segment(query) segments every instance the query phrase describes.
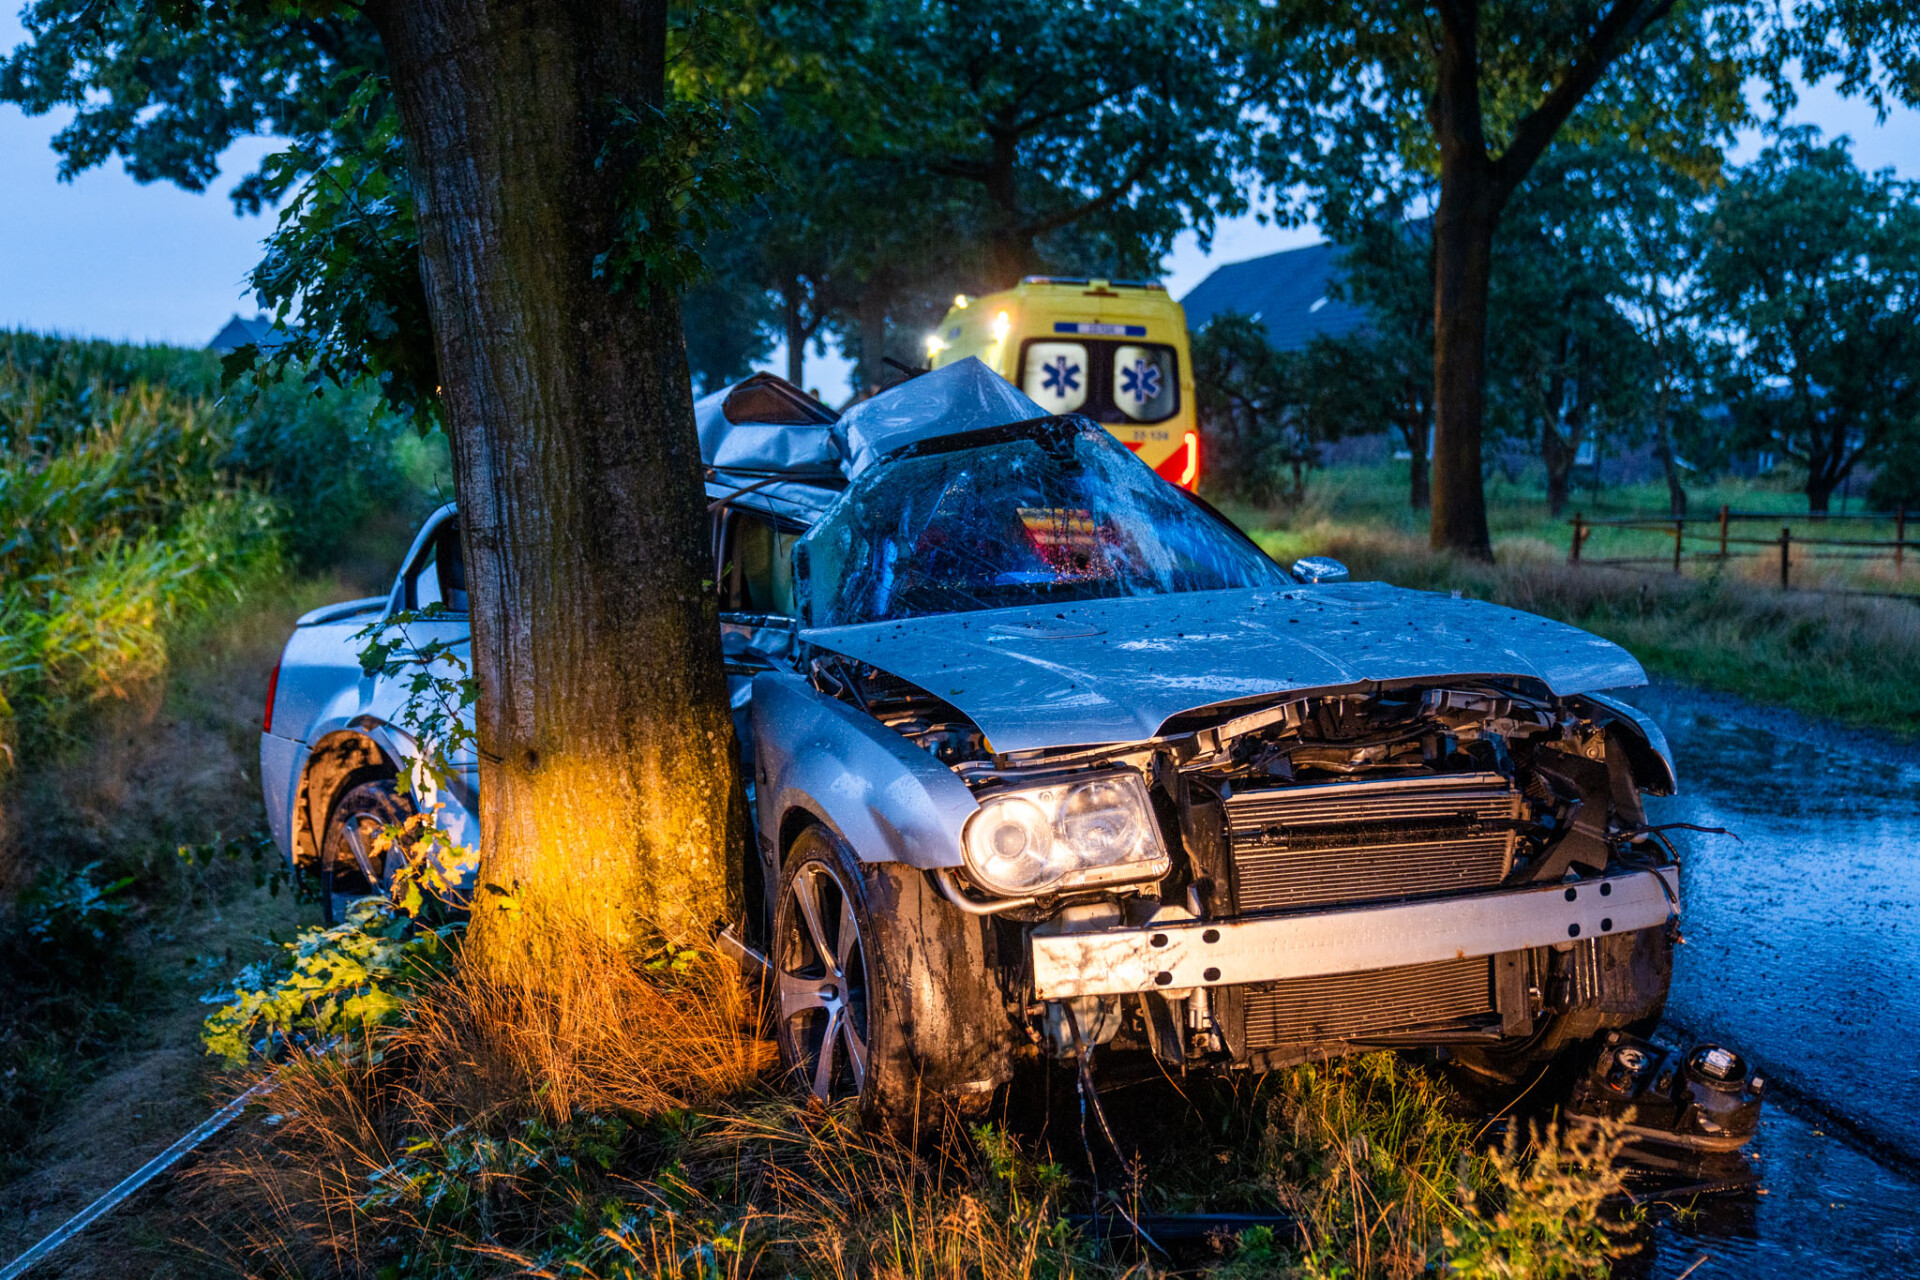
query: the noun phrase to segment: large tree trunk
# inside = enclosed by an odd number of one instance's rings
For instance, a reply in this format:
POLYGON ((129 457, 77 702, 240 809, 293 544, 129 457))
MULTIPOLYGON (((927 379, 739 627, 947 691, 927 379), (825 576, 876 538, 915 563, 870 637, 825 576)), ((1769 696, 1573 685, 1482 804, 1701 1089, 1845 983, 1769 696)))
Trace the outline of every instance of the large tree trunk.
POLYGON ((1450 550, 1488 561, 1492 556, 1481 469, 1489 284, 1495 212, 1485 173, 1470 165, 1443 166, 1442 196, 1434 227, 1436 262, 1435 315, 1435 438, 1432 463, 1430 543, 1435 550, 1450 550))
POLYGON ((482 794, 481 883, 507 891, 479 895, 469 949, 492 970, 532 981, 583 935, 618 944, 648 925, 685 937, 738 912, 734 886, 744 830, 713 598, 703 587, 708 535, 677 299, 656 289, 618 294, 594 274, 594 257, 615 242, 618 174, 596 164, 616 105, 644 108, 664 101, 665 0, 564 4, 551 0, 378 0, 371 13, 383 40, 406 135, 454 459, 471 598, 482 794))
POLYGON ((1486 346, 1492 244, 1500 203, 1487 154, 1479 96, 1477 45, 1478 4, 1461 4, 1459 18, 1443 22, 1435 92, 1430 107, 1441 157, 1441 195, 1433 225, 1435 294, 1434 407, 1435 436, 1431 488, 1430 543, 1434 549, 1456 551, 1485 561, 1492 558, 1481 470, 1481 438, 1484 413, 1486 346))

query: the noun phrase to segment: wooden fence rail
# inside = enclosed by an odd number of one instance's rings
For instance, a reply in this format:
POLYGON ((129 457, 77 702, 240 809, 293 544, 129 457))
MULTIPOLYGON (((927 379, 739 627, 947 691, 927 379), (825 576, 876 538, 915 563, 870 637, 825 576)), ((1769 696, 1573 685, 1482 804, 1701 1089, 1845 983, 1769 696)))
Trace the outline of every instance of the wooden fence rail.
MULTIPOLYGON (((1744 555, 1765 555, 1777 547, 1780 589, 1790 589, 1794 552, 1799 547, 1802 560, 1890 561, 1896 578, 1902 578, 1907 549, 1920 550, 1920 542, 1908 538, 1910 512, 1904 511, 1814 517, 1810 522, 1823 528, 1840 524, 1892 523, 1892 539, 1822 536, 1805 532, 1796 535, 1792 524, 1781 525, 1778 537, 1739 536, 1732 531, 1741 522, 1780 520, 1779 512, 1742 512, 1722 506, 1715 515, 1686 517, 1635 516, 1588 519, 1581 512, 1573 516, 1569 563, 1626 568, 1670 564, 1672 573, 1681 573, 1687 560, 1723 563, 1744 555), (1672 539, 1671 555, 1596 557, 1584 554, 1587 542, 1597 528, 1658 533, 1672 539), (1703 540, 1712 550, 1697 549, 1703 540), (1694 539, 1695 549, 1688 549, 1688 538, 1694 539)), ((1833 594, 1876 596, 1920 600, 1920 592, 1814 589, 1833 594)))

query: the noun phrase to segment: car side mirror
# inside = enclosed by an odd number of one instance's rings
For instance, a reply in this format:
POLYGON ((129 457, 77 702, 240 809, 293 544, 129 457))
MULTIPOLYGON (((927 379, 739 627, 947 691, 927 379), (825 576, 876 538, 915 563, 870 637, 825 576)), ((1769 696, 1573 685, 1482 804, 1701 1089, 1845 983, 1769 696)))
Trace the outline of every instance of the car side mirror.
POLYGON ((1350 580, 1350 572, 1344 563, 1327 556, 1308 556, 1297 559, 1292 565, 1290 571, 1294 578, 1303 583, 1342 582, 1350 580))

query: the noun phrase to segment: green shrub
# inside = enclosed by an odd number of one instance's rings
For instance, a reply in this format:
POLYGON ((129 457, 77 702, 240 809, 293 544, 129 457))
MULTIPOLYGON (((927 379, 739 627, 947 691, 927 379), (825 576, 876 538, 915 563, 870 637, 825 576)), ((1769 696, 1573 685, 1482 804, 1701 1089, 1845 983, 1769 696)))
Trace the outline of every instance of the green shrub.
POLYGON ((411 516, 424 506, 393 420, 374 416, 372 393, 318 392, 293 378, 224 394, 217 357, 205 352, 0 333, 0 768, 19 763, 20 751, 70 744, 90 706, 136 695, 167 671, 167 639, 186 621, 279 576, 289 561, 305 570, 336 561, 370 519, 392 510, 411 516))

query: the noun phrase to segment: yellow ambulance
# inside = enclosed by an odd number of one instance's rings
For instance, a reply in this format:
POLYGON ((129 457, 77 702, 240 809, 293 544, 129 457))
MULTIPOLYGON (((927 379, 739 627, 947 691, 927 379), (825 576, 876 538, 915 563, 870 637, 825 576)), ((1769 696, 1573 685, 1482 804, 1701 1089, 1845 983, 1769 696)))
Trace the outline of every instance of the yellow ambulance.
POLYGON ((1165 478, 1189 490, 1197 488, 1200 466, 1189 343, 1183 310, 1160 284, 1029 275, 1013 288, 980 297, 960 296, 927 341, 930 366, 937 367, 972 355, 1005 377, 1052 414, 1080 413, 1099 421, 1165 478))

